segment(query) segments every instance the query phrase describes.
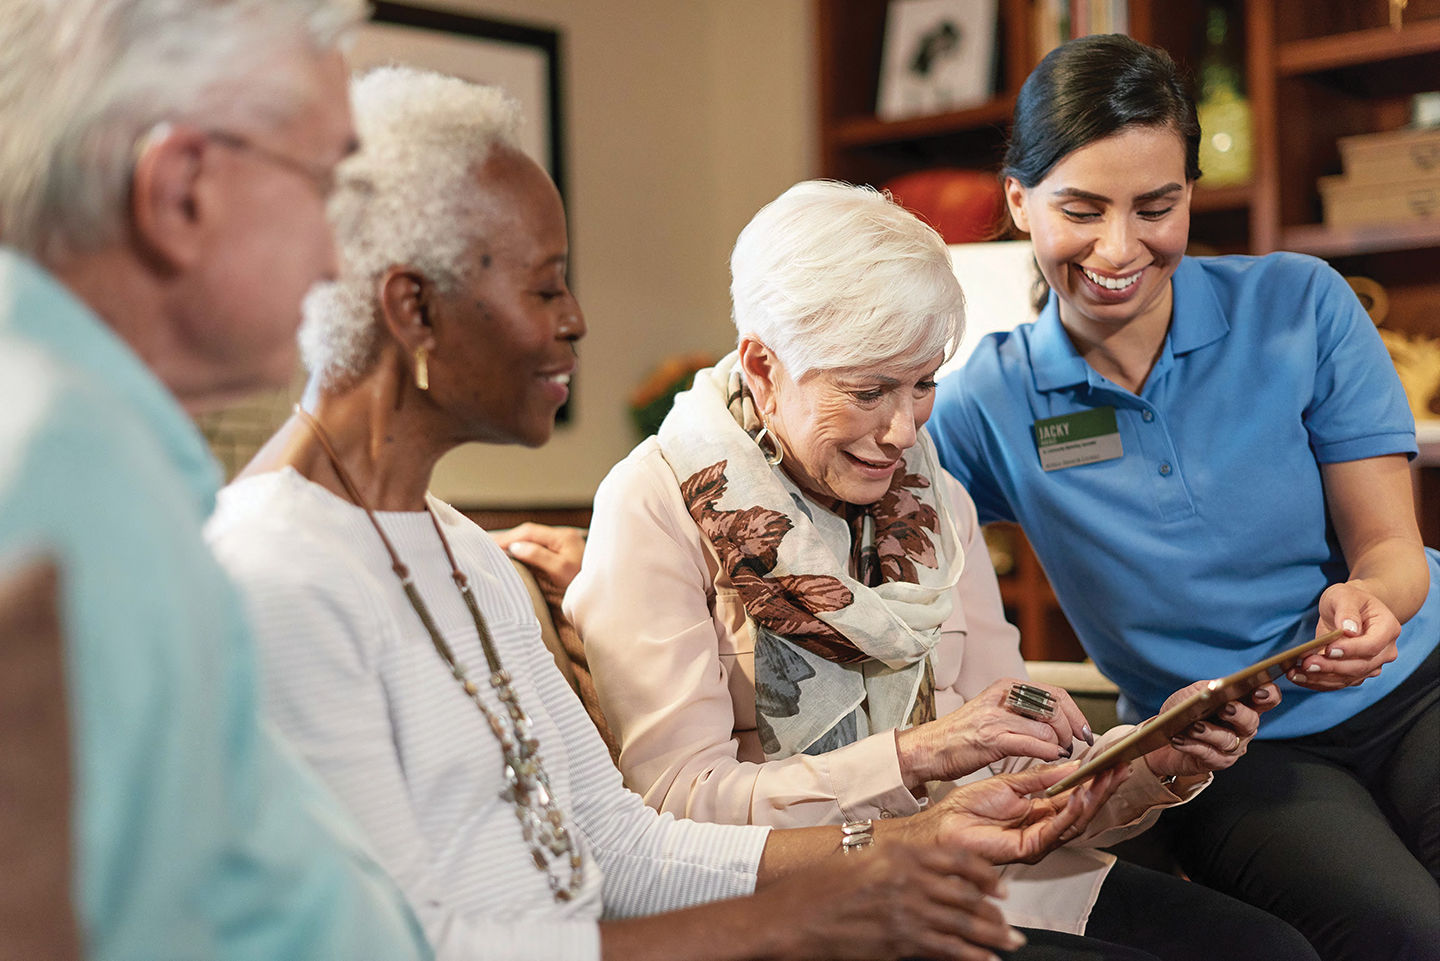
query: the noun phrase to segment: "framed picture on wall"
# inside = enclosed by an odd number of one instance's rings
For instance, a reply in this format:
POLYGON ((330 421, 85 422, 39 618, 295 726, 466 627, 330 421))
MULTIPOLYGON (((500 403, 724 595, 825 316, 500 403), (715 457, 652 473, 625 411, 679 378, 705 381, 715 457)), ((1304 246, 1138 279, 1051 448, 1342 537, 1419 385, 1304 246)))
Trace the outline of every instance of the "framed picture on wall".
POLYGON ((520 102, 525 117, 520 139, 523 150, 546 169, 565 195, 564 128, 562 115, 560 34, 553 29, 380 0, 371 4, 371 19, 357 31, 347 59, 355 69, 394 63, 426 68, 477 82, 501 85, 520 102))
POLYGON ((887 12, 876 113, 881 119, 890 120, 947 112, 978 104, 992 96, 997 34, 997 0, 890 0, 887 12))

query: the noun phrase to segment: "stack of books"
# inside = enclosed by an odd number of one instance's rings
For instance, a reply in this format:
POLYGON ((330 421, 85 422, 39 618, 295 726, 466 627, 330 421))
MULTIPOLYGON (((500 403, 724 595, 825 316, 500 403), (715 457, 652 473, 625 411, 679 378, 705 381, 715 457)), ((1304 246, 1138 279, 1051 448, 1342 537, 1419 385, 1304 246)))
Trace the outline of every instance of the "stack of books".
POLYGON ((1323 199, 1325 224, 1334 227, 1349 227, 1429 221, 1440 224, 1440 128, 1401 130, 1339 138, 1338 143, 1343 171, 1342 175, 1319 177, 1318 186, 1323 199))

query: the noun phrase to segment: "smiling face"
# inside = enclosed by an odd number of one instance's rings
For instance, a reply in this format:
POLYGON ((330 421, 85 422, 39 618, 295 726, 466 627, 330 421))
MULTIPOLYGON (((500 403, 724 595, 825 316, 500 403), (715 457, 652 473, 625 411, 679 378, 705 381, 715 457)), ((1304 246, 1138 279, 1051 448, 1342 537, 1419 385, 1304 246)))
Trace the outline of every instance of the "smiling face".
POLYGON ((902 466, 901 454, 915 444, 918 432, 930 416, 934 404, 935 376, 944 355, 928 357, 919 362, 903 358, 861 369, 815 370, 796 382, 762 345, 750 343, 770 356, 769 375, 757 381, 747 366, 747 379, 762 410, 767 410, 766 424, 781 441, 784 451, 782 467, 801 488, 818 495, 860 505, 876 502, 886 493, 894 472, 902 466))
POLYGON ((518 150, 498 145, 474 177, 485 199, 466 275, 453 292, 431 294, 425 306, 432 334, 429 353, 430 398, 451 417, 457 440, 541 445, 550 438, 556 413, 569 395, 569 382, 576 365, 574 343, 586 333, 583 315, 566 282, 568 242, 563 208, 556 188, 543 170, 518 150))
POLYGON ((1031 235, 1035 256, 1044 278, 1060 299, 1060 318, 1066 328, 1092 341, 1135 321, 1167 327, 1172 303, 1170 280, 1187 247, 1192 183, 1186 178, 1185 143, 1170 127, 1134 126, 1088 144, 1063 157, 1036 186, 1027 189, 1012 177, 1006 181, 1006 198, 1017 226, 1031 235))

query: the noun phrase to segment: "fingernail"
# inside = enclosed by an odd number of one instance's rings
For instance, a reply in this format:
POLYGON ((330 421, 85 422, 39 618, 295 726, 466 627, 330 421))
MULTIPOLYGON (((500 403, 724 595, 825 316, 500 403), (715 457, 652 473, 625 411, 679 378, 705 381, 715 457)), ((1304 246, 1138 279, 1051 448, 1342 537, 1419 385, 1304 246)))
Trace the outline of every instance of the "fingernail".
POLYGON ((1320 665, 1316 664, 1311 664, 1307 666, 1306 671, 1309 673, 1315 673, 1320 671, 1321 669, 1320 665))
POLYGON ((1009 894, 1009 889, 1007 881, 1003 878, 998 881, 995 891, 995 897, 1001 899, 1007 898, 1009 894))
POLYGON ((1347 618, 1342 623, 1342 628, 1348 633, 1359 633, 1359 625, 1352 619, 1347 618))
POLYGON ((1252 699, 1256 701, 1262 701, 1267 700, 1270 696, 1270 692, 1267 688, 1263 688, 1256 691, 1253 696, 1252 699))
POLYGON ((1088 744, 1093 746, 1094 742, 1094 736, 1092 731, 1088 724, 1085 724, 1082 728, 1082 735, 1088 744))
POLYGON ((1329 650, 1328 655, 1333 658, 1340 658, 1344 657, 1344 651, 1340 648, 1336 647, 1329 650))
POLYGON ((1205 726, 1201 723, 1197 723, 1192 726, 1192 731, 1196 734, 1203 734, 1205 730, 1205 726))
POLYGON ((1025 936, 1012 927, 1009 931, 1009 937, 1007 943, 1012 950, 1024 946, 1027 942, 1025 936))
POLYGON ((1236 706, 1232 703, 1226 705, 1222 712, 1222 716, 1229 717, 1234 716, 1236 712, 1236 706))
POLYGON ((1296 670, 1291 672, 1289 676, 1292 681, 1298 682, 1303 680, 1303 675, 1300 671, 1296 670))
POLYGON ((1060 757, 1069 759, 1072 755, 1074 753, 1072 748, 1067 747, 1061 749, 1060 757))

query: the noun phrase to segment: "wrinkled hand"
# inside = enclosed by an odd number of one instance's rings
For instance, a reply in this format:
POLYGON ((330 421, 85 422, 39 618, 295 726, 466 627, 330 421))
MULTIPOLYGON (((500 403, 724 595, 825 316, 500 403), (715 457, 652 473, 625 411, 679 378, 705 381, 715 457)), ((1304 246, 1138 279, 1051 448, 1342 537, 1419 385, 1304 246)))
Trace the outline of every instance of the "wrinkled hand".
POLYGON ((891 823, 890 831, 903 832, 918 843, 947 849, 960 848, 970 850, 997 864, 1016 862, 1036 863, 1055 848, 1079 837, 1104 803, 1129 775, 1130 767, 1121 764, 1053 798, 1031 798, 1076 769, 1076 764, 1036 766, 1020 772, 1001 774, 958 787, 922 813, 891 823))
POLYGON ((861 959, 918 957, 975 961, 994 958, 990 949, 1011 950, 1024 943, 1022 936, 1007 925, 1000 910, 988 897, 996 893, 1000 875, 988 862, 967 850, 914 846, 893 838, 856 853, 832 856, 813 868, 789 876, 766 887, 757 897, 767 899, 767 916, 778 925, 783 943, 775 953, 782 958, 861 959))
MULTIPOLYGON (((1260 715, 1278 705, 1281 699, 1280 692, 1274 684, 1266 684, 1244 698, 1226 703, 1215 715, 1197 722, 1171 738, 1171 743, 1145 755, 1144 760, 1155 775, 1162 777, 1170 775, 1191 776, 1225 769, 1232 765, 1245 753, 1259 726, 1260 715)), ((1209 681, 1202 680, 1176 691, 1162 704, 1162 712, 1203 688, 1209 681)))
POLYGON ((1342 582, 1331 585, 1321 596, 1318 607, 1319 619, 1315 637, 1342 626, 1346 636, 1331 643, 1325 651, 1307 656, 1299 666, 1288 677, 1299 686, 1318 691, 1335 690, 1360 684, 1366 679, 1378 676, 1383 665, 1397 658, 1396 642, 1401 630, 1400 622, 1385 604, 1359 584, 1342 582))
POLYGON ((1031 720, 1005 707, 1005 698, 1012 685, 1022 681, 1012 678, 998 679, 958 709, 934 721, 897 733, 897 745, 901 769, 906 785, 913 790, 927 781, 944 781, 959 778, 1006 757, 1032 757, 1047 761, 1070 757, 1075 739, 1093 744, 1094 738, 1085 716, 1064 688, 1026 682, 1049 691, 1056 699, 1056 712, 1049 721, 1031 720))
POLYGON ((557 603, 580 570, 585 541, 580 530, 572 527, 555 527, 527 522, 508 530, 492 534, 493 539, 511 556, 526 564, 536 575, 536 579, 549 602, 557 603))

